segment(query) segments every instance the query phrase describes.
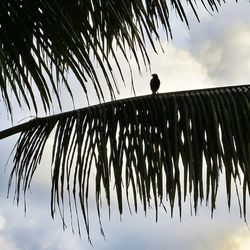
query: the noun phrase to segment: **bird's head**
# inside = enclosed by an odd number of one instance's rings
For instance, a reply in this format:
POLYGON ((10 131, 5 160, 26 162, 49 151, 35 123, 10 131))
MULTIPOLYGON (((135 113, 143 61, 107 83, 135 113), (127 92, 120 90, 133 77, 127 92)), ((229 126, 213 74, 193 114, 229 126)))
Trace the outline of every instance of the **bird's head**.
POLYGON ((154 78, 158 78, 158 76, 159 75, 155 74, 150 75, 154 78))

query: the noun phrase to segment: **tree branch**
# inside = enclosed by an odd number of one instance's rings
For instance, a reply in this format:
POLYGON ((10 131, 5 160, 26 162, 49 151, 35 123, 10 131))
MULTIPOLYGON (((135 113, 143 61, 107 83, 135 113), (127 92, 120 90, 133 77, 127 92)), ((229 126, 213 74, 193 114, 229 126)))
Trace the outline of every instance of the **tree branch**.
MULTIPOLYGON (((33 119, 27 122, 7 129, 2 131, 0 131, 0 140, 1 140, 8 137, 30 129, 36 124, 40 124, 45 122, 49 122, 54 120, 58 120, 59 117, 64 117, 70 115, 72 115, 85 109, 94 108, 94 107, 102 105, 103 107, 107 105, 112 105, 112 103, 132 99, 134 100, 143 99, 149 96, 147 95, 143 95, 145 96, 140 96, 136 97, 128 98, 121 100, 112 101, 100 104, 94 105, 90 107, 87 107, 75 110, 65 112, 54 115, 44 117, 36 118, 33 119)), ((227 89, 236 88, 245 88, 243 87, 249 88, 250 86, 249 84, 245 85, 227 86, 226 86, 214 88, 210 88, 191 90, 187 90, 172 92, 158 94, 158 96, 161 95, 176 95, 189 94, 201 92, 210 90, 211 91, 219 90, 229 88, 227 89)))

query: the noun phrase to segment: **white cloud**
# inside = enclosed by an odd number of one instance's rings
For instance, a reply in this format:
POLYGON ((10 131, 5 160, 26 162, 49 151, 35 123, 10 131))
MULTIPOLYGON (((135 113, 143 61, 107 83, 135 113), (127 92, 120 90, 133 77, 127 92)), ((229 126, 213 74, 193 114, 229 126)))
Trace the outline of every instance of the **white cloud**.
POLYGON ((188 49, 184 49, 176 48, 172 44, 165 46, 166 50, 165 54, 161 54, 158 56, 152 56, 152 72, 157 72, 162 80, 162 84, 160 88, 160 92, 166 92, 176 90, 192 89, 196 88, 200 88, 204 87, 204 83, 208 84, 209 80, 206 69, 190 52, 188 49))
POLYGON ((211 78, 215 85, 235 84, 250 83, 250 30, 249 32, 250 19, 248 13, 250 9, 250 4, 244 1, 237 3, 233 1, 224 5, 220 8, 219 13, 215 13, 211 16, 207 14, 202 15, 200 25, 194 22, 190 25, 191 29, 189 34, 188 41, 185 46, 189 48, 192 55, 203 67, 206 71, 210 80, 211 78))
POLYGON ((247 225, 243 226, 241 226, 237 227, 233 230, 227 234, 223 235, 219 235, 221 236, 219 241, 218 241, 216 247, 215 245, 215 250, 236 250, 234 249, 241 250, 246 250, 250 249, 250 234, 247 225))
POLYGON ((4 230, 5 228, 5 226, 6 222, 4 218, 0 215, 0 232, 4 230))
MULTIPOLYGON (((148 53, 151 63, 151 71, 148 70, 142 67, 142 71, 140 75, 137 71, 137 67, 135 63, 131 62, 134 79, 136 94, 137 96, 151 94, 150 86, 149 83, 151 79, 151 74, 154 73, 158 74, 161 82, 159 93, 184 90, 187 89, 191 89, 202 88, 206 87, 211 86, 212 81, 209 79, 206 67, 194 56, 188 48, 181 48, 175 47, 173 43, 166 41, 161 44, 164 49, 163 53, 160 48, 157 55, 152 49, 148 48, 148 53)), ((131 97, 132 95, 130 86, 128 81, 128 86, 124 87, 121 87, 121 94, 119 98, 131 97)), ((140 65, 143 65, 142 61, 140 65)))
POLYGON ((1 250, 17 250, 17 249, 14 244, 15 243, 11 242, 8 236, 7 234, 6 236, 6 220, 1 214, 0 212, 0 245, 1 250))
POLYGON ((232 84, 243 83, 250 82, 250 32, 246 24, 239 23, 238 25, 232 26, 230 30, 224 30, 221 36, 214 40, 208 39, 202 43, 195 53, 197 58, 207 71, 210 78, 219 84, 231 83, 232 84))
MULTIPOLYGON (((239 83, 250 79, 250 50, 249 11, 250 5, 242 2, 237 5, 229 3, 223 6, 219 13, 213 17, 203 12, 201 25, 197 21, 190 23, 191 31, 187 32, 185 28, 177 28, 174 37, 174 41, 169 43, 163 42, 165 53, 155 54, 149 50, 151 60, 152 72, 158 73, 162 83, 160 92, 192 88, 198 88, 209 85, 214 81, 219 83, 230 82, 239 83)), ((226 199, 218 200, 218 208, 215 212, 215 218, 211 221, 208 209, 199 209, 200 216, 190 218, 188 211, 180 224, 177 212, 174 219, 170 219, 169 214, 161 214, 159 221, 156 225, 154 209, 145 220, 141 206, 139 214, 135 214, 131 217, 126 209, 122 224, 120 223, 117 208, 114 204, 112 210, 112 221, 108 222, 107 217, 103 218, 105 231, 107 236, 107 242, 104 241, 100 235, 96 211, 89 211, 95 218, 92 222, 91 233, 96 249, 154 249, 157 241, 157 249, 214 249, 219 250, 230 249, 228 245, 234 246, 248 242, 247 232, 232 230, 245 223, 237 218, 238 213, 229 216, 226 205, 220 209, 220 203, 224 204, 226 199)), ((62 232, 62 223, 58 214, 55 222, 51 220, 49 210, 50 160, 46 151, 44 159, 32 183, 32 189, 37 186, 36 190, 28 198, 27 204, 28 210, 25 219, 23 215, 23 207, 15 208, 9 199, 5 204, 6 212, 5 217, 0 217, 0 248, 6 250, 29 249, 68 249, 92 249, 85 239, 84 228, 82 233, 84 240, 79 240, 78 235, 73 236, 70 229, 70 220, 67 216, 69 228, 66 232, 62 232)), ((142 78, 138 72, 136 66, 132 63, 134 78, 137 94, 150 94, 149 82, 151 78, 150 72, 142 70, 142 78)), ((129 72, 124 72, 128 88, 121 87, 121 97, 128 97, 132 96, 129 83, 130 79, 129 72)), ((86 106, 86 101, 80 96, 76 95, 76 107, 86 106)), ((6 140, 1 142, 1 159, 8 158, 4 151, 6 150, 6 140)), ((72 107, 71 100, 64 98, 65 107, 72 107)), ((8 177, 1 175, 1 179, 5 178, 5 184, 8 177)), ((23 119, 24 114, 19 112, 19 116, 23 119)), ((1 119, 1 126, 7 124, 1 119)), ((53 144, 49 143, 48 152, 53 144)), ((238 248, 244 250, 249 248, 238 248)))
POLYGON ((6 239, 4 236, 0 235, 0 242, 1 250, 18 250, 20 249, 16 247, 13 243, 8 240, 10 239, 6 239))

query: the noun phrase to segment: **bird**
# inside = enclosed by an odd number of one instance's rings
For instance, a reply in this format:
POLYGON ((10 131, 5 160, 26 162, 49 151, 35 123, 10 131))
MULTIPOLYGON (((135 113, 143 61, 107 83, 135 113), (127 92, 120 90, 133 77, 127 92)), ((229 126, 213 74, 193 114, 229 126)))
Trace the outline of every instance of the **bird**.
POLYGON ((150 86, 152 91, 152 94, 156 94, 156 93, 160 86, 160 81, 157 74, 152 74, 151 76, 153 77, 150 82, 150 86))

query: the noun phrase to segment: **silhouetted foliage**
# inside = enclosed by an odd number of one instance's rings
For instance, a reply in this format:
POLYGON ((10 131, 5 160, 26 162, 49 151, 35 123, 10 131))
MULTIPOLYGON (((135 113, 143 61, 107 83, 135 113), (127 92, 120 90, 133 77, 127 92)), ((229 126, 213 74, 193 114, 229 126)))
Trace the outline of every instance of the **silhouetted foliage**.
POLYGON ((120 214, 123 213, 124 201, 123 197, 125 194, 129 207, 132 201, 136 212, 140 202, 146 212, 148 207, 153 203, 158 217, 158 206, 169 202, 172 212, 177 201, 181 217, 182 204, 186 199, 188 193, 192 198, 192 203, 196 214, 198 203, 204 200, 211 206, 211 213, 215 210, 216 199, 220 174, 225 174, 228 205, 229 209, 231 202, 231 187, 242 181, 243 189, 242 206, 244 219, 246 216, 246 199, 250 189, 250 167, 249 163, 250 137, 250 104, 249 100, 250 92, 249 86, 239 86, 216 89, 210 89, 153 95, 122 100, 90 107, 54 116, 32 120, 31 128, 24 129, 17 143, 13 169, 10 181, 15 177, 17 202, 22 191, 25 193, 29 187, 34 173, 42 157, 44 147, 51 134, 55 131, 52 158, 52 184, 51 211, 53 216, 57 205, 62 212, 66 199, 64 195, 68 194, 70 209, 73 198, 75 206, 79 202, 83 215, 87 231, 89 235, 88 201, 90 185, 94 185, 90 179, 91 173, 95 173, 95 189, 97 212, 100 217, 101 196, 104 192, 109 209, 112 186, 114 186, 120 214))

